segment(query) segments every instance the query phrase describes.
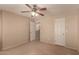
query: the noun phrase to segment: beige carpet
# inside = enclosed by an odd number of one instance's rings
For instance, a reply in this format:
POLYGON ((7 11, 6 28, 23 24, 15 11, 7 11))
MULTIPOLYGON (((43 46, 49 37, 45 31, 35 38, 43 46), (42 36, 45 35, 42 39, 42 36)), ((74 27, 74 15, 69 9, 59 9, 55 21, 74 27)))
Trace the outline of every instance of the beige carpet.
POLYGON ((79 54, 78 52, 70 49, 59 46, 53 45, 48 44, 37 41, 32 41, 32 42, 24 44, 24 45, 19 46, 15 48, 9 49, 5 51, 0 51, 0 55, 74 55, 79 54))

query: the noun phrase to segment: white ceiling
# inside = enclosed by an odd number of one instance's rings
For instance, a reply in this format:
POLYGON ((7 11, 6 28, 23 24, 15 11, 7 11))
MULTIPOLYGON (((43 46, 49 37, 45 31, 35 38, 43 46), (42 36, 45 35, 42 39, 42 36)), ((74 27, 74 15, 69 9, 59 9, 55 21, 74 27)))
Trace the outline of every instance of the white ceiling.
MULTIPOLYGON (((56 4, 58 5, 54 4, 40 4, 37 6, 42 7, 46 7, 47 9, 48 10, 44 12, 44 14, 48 14, 49 16, 49 14, 54 15, 62 15, 67 13, 72 12, 78 11, 79 7, 79 5, 67 5, 69 4, 65 5, 61 4, 62 5, 58 4, 60 5, 56 4)), ((21 11, 25 11, 28 10, 26 11, 30 10, 28 7, 23 4, 0 4, 0 9, 6 10, 14 13, 19 14, 23 16, 30 16, 30 13, 21 13, 21 11)))

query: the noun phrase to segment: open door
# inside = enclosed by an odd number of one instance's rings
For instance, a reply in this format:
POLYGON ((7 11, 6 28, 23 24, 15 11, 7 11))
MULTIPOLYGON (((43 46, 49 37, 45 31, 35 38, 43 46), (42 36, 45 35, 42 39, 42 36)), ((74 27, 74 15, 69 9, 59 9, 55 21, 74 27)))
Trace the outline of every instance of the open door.
POLYGON ((65 46, 65 19, 63 18, 59 18, 55 20, 55 44, 63 46, 65 46))

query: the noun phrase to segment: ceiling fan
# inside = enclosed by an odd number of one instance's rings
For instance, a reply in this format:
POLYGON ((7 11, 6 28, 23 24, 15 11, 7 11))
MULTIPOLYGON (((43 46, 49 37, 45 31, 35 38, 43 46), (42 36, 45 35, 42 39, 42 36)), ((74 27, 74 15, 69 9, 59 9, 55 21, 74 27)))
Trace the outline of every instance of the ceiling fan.
POLYGON ((30 11, 20 11, 23 13, 31 12, 32 14, 32 16, 36 16, 39 15, 44 16, 44 14, 40 12, 43 11, 47 10, 47 8, 41 8, 39 7, 35 4, 34 3, 31 7, 29 4, 24 4, 32 10, 30 11))

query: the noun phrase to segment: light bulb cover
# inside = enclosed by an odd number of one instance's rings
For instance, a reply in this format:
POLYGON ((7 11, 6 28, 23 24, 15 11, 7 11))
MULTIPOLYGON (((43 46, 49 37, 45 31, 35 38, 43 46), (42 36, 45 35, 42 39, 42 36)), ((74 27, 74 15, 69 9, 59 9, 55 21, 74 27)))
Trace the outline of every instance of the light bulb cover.
POLYGON ((37 16, 39 15, 35 12, 31 12, 31 15, 33 16, 37 16))

